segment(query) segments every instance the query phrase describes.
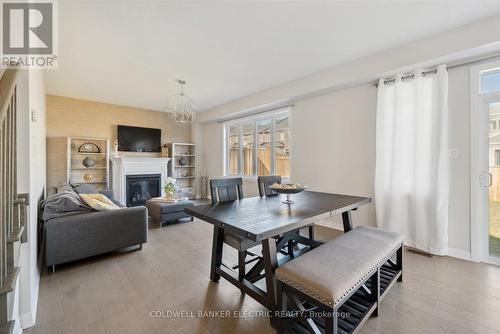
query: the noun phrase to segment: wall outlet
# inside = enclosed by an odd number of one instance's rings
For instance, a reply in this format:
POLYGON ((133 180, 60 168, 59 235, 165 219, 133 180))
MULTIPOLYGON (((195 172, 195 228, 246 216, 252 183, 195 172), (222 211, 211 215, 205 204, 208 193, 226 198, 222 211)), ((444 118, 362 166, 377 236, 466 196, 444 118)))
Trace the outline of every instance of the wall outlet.
POLYGON ((456 148, 450 148, 449 151, 449 158, 452 159, 458 159, 459 155, 459 150, 456 148))

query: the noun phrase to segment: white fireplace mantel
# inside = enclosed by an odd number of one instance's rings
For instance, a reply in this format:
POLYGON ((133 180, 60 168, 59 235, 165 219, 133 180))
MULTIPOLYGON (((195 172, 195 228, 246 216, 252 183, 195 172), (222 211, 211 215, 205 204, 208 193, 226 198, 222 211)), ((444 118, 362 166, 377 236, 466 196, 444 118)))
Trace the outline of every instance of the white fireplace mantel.
MULTIPOLYGON (((127 157, 111 157, 112 167, 112 187, 115 199, 119 201, 121 204, 126 205, 126 179, 127 175, 134 175, 161 174, 161 185, 165 184, 165 181, 168 176, 168 163, 171 159, 170 158, 150 157, 127 157)), ((162 186, 161 188, 162 196, 164 196, 164 191, 162 186)))

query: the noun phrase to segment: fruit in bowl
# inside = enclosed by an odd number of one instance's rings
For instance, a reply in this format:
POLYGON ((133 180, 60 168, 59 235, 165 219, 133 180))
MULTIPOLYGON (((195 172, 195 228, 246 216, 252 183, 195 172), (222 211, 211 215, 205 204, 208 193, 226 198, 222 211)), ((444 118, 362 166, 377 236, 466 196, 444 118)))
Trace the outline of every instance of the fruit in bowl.
POLYGON ((269 187, 273 190, 279 193, 298 193, 306 189, 307 187, 300 184, 289 184, 285 183, 285 184, 274 183, 269 187))

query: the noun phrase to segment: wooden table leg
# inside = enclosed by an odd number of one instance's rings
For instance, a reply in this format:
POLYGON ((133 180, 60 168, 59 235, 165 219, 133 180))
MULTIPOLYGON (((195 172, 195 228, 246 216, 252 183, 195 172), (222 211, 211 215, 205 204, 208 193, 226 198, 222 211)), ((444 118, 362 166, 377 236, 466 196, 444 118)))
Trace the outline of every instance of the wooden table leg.
POLYGON ((271 312, 276 310, 276 282, 274 274, 274 270, 278 267, 278 259, 277 254, 276 243, 273 238, 269 238, 262 241, 262 253, 264 261, 265 272, 266 286, 266 291, 268 302, 268 308, 271 312))
POLYGON ((220 268, 222 263, 223 241, 224 233, 223 229, 214 225, 213 240, 212 252, 211 267, 210 278, 212 282, 218 282, 221 276, 217 272, 217 268, 220 268))
POLYGON ((342 218, 343 222, 344 232, 348 232, 348 231, 352 230, 353 226, 352 222, 352 218, 351 211, 347 211, 342 213, 342 218))

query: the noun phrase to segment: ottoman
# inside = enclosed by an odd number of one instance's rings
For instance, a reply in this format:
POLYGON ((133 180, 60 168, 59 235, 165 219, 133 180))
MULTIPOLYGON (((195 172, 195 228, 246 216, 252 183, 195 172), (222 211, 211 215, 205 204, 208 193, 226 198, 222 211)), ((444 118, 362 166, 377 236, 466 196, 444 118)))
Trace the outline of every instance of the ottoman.
POLYGON ((152 217, 154 221, 160 223, 161 227, 165 223, 169 223, 174 222, 180 219, 185 218, 191 217, 191 222, 193 219, 193 217, 183 211, 185 208, 194 206, 193 202, 189 200, 179 201, 180 202, 171 203, 156 199, 151 199, 146 201, 145 205, 148 209, 148 214, 152 217))

